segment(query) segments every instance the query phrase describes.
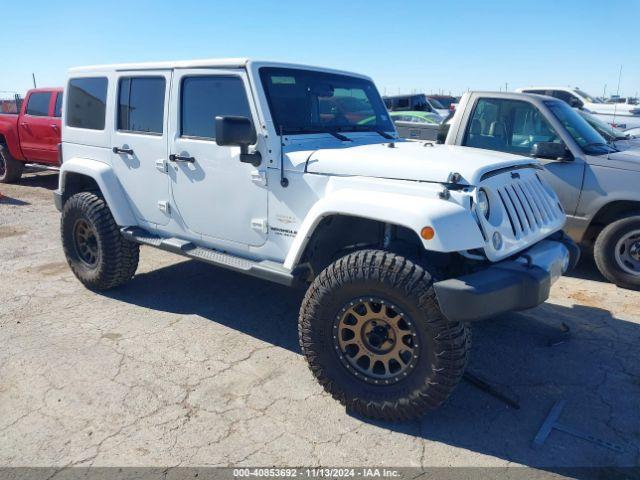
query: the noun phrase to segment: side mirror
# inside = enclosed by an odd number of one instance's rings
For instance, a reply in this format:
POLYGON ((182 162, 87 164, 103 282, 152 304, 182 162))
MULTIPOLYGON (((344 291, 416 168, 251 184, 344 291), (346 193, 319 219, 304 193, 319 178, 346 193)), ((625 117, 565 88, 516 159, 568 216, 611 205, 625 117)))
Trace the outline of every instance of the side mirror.
POLYGON ((255 144, 257 140, 256 132, 250 119, 246 117, 236 116, 219 116, 215 118, 215 135, 216 143, 220 146, 238 146, 241 148, 240 155, 240 161, 246 163, 250 163, 255 166, 259 166, 261 162, 261 155, 259 152, 249 153, 248 149, 249 145, 255 144))
POLYGON ((533 145, 531 149, 530 155, 535 158, 555 160, 571 160, 572 158, 570 153, 566 146, 562 143, 550 142, 538 142, 533 145))

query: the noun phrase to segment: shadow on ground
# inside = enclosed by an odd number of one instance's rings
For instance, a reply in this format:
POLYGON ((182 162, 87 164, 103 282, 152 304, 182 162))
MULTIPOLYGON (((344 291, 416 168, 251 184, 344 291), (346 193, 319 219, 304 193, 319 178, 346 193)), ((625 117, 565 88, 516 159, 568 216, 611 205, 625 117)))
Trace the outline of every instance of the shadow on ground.
POLYGON ((584 280, 588 280, 605 283, 610 283, 598 270, 592 254, 587 252, 583 252, 580 261, 574 270, 567 275, 570 277, 584 280))
MULTIPOLYGON (((527 465, 565 473, 560 467, 593 466, 637 466, 640 443, 640 364, 637 346, 640 340, 640 324, 615 318, 606 310, 576 305, 568 307, 547 303, 529 312, 508 315, 473 325, 474 344, 469 368, 520 403, 522 409, 514 410, 499 400, 464 382, 460 384, 446 405, 418 421, 397 424, 376 423, 379 427, 527 465), (560 432, 553 431, 541 449, 531 449, 531 443, 553 404, 561 398, 568 402, 560 417, 563 422, 596 437, 622 446, 625 453, 619 453, 560 432), (563 321, 572 331, 568 340, 553 347, 563 321)), ((181 314, 195 314, 288 350, 299 352, 297 337, 297 312, 304 293, 191 261, 186 261, 138 276, 128 285, 109 294, 113 298, 150 309, 181 314)), ((424 464, 436 463, 437 446, 426 444, 424 464)))
POLYGON ((18 183, 20 186, 44 188, 48 190, 55 190, 58 185, 58 173, 47 171, 45 172, 26 172, 21 178, 18 183))

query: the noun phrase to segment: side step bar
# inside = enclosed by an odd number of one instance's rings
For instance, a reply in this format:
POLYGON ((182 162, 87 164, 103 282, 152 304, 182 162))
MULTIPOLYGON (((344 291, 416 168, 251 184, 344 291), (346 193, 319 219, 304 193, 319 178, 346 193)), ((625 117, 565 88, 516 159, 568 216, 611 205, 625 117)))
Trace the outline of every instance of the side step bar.
POLYGON ((215 250, 198 246, 190 242, 176 238, 162 238, 138 227, 126 227, 121 230, 124 237, 131 241, 150 246, 198 260, 203 261, 212 265, 224 268, 288 286, 296 284, 296 278, 292 272, 276 262, 268 261, 254 261, 215 250))

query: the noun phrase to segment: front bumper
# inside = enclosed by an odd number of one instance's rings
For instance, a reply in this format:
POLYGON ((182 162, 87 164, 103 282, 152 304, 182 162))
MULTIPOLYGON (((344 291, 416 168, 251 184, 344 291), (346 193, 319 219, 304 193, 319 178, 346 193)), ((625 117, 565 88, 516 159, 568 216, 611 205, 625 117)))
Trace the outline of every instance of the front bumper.
POLYGON ((551 286, 560 276, 574 267, 579 257, 579 250, 575 243, 564 234, 558 234, 551 238, 541 241, 515 258, 496 263, 480 271, 456 278, 435 282, 434 287, 441 311, 448 319, 465 322, 486 319, 505 312, 529 309, 541 304, 548 298, 551 286))

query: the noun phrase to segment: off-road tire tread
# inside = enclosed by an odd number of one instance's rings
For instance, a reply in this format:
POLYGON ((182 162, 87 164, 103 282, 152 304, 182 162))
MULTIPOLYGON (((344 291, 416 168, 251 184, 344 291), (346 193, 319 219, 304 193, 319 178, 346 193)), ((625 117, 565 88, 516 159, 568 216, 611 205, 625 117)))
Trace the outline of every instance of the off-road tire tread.
POLYGON ((465 324, 446 319, 439 310, 430 274, 421 266, 402 256, 379 250, 363 250, 348 255, 337 260, 320 273, 312 283, 303 300, 299 317, 299 342, 313 374, 326 391, 350 410, 372 418, 390 421, 401 421, 416 418, 442 405, 462 378, 468 358, 471 344, 471 337, 465 324), (438 360, 434 368, 431 380, 405 397, 394 401, 369 401, 349 394, 333 382, 318 360, 318 346, 314 342, 312 333, 315 311, 318 307, 320 293, 338 289, 349 280, 374 280, 400 290, 416 301, 420 309, 425 312, 429 329, 435 333, 435 340, 438 346, 436 355, 438 360))
POLYGON ((5 145, 0 145, 0 154, 4 158, 6 171, 4 177, 0 179, 0 183, 10 184, 15 183, 19 181, 22 175, 24 168, 24 164, 14 159, 8 149, 5 145))
POLYGON ((140 245, 125 239, 122 235, 105 201, 100 195, 90 192, 81 192, 70 197, 65 203, 61 219, 61 233, 64 252, 68 260, 75 256, 74 247, 65 240, 65 217, 73 209, 78 209, 95 225, 102 254, 98 267, 100 271, 98 276, 94 278, 88 277, 75 261, 69 261, 69 265, 76 276, 86 287, 92 290, 101 291, 112 289, 125 283, 133 277, 138 267, 140 245))

